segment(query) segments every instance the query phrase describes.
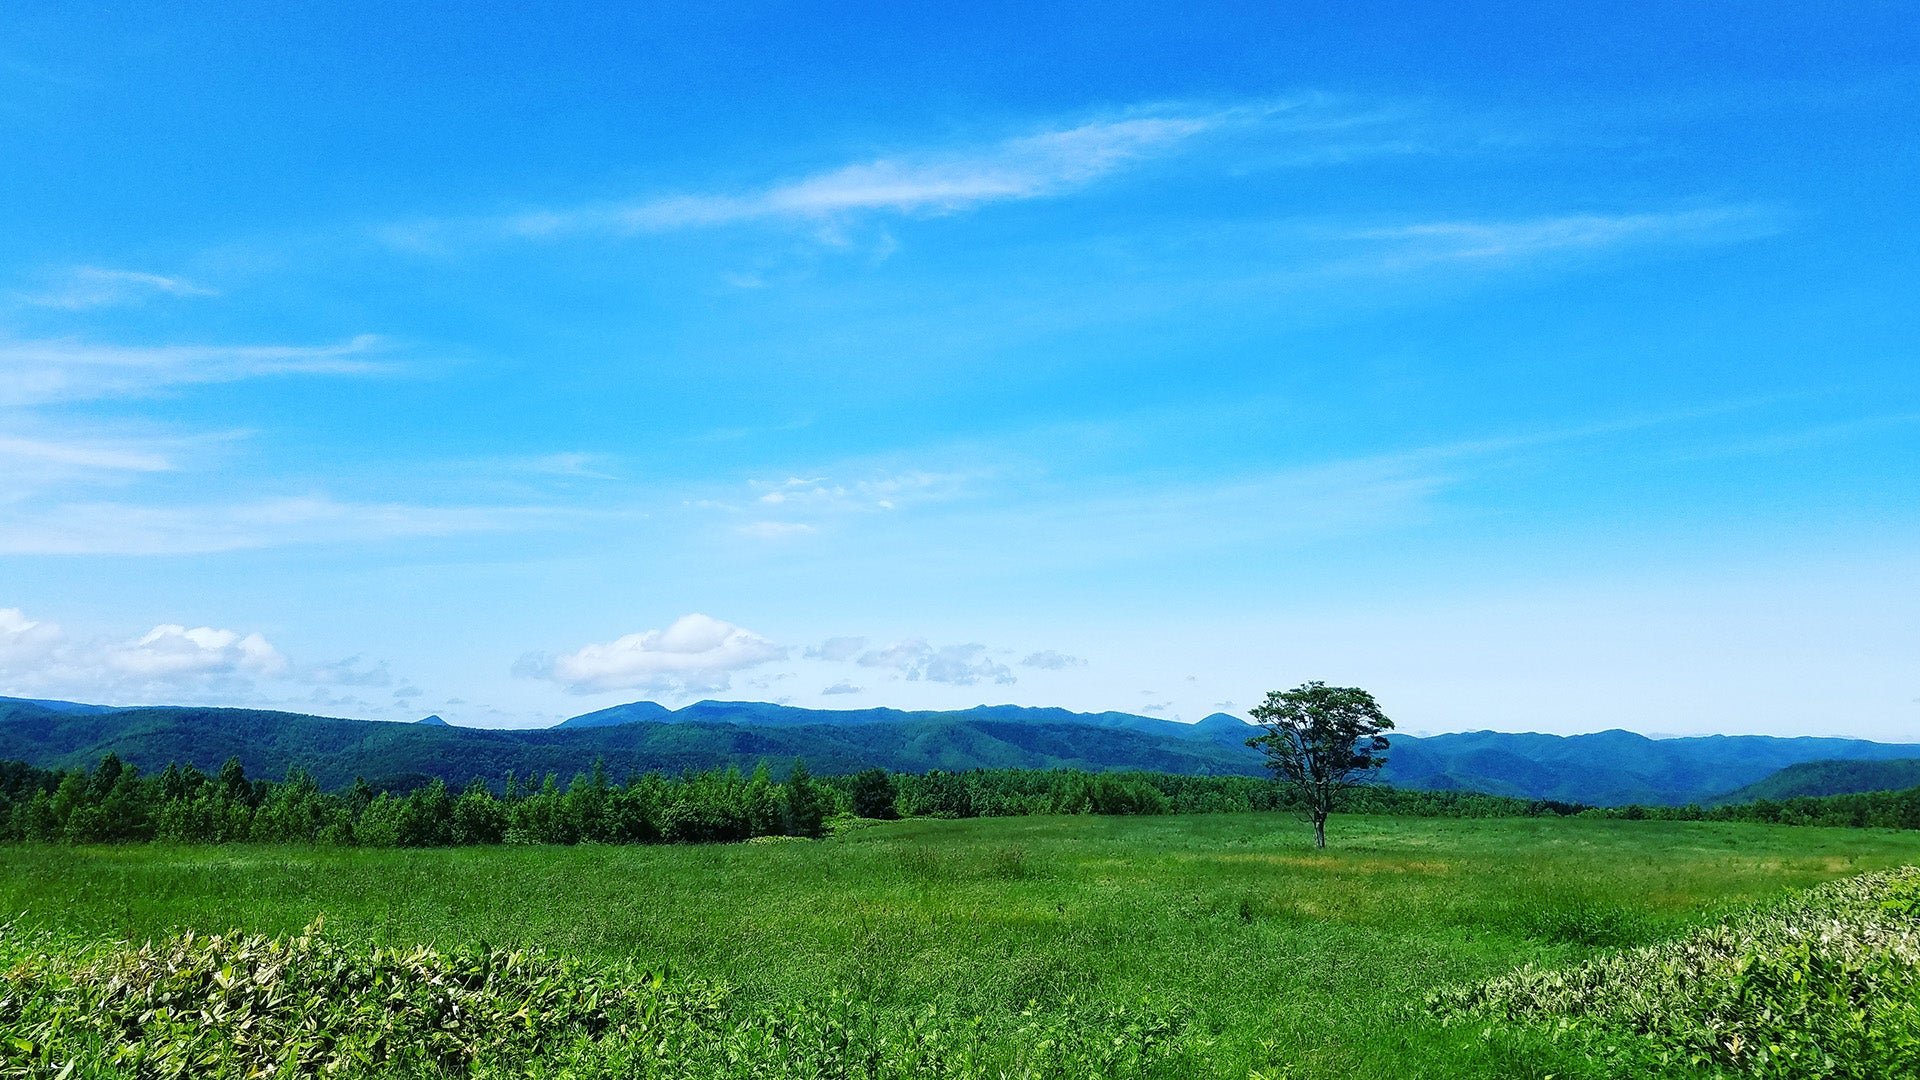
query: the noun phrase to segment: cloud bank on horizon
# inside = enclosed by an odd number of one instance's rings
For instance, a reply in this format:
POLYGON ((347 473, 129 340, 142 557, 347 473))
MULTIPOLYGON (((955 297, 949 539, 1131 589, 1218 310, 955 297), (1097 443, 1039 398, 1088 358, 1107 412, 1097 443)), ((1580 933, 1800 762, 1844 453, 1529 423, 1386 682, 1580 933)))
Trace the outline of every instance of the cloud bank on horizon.
POLYGON ((164 27, 0 13, 1 198, 13 227, 0 231, 0 694, 284 707, 406 720, 430 709, 462 723, 531 725, 634 698, 751 697, 817 706, 957 707, 996 701, 1197 717, 1316 677, 1373 688, 1404 727, 1846 734, 1908 739, 1919 724, 1920 587, 1920 225, 1905 213, 1916 149, 1895 135, 1920 96, 1912 19, 1778 4, 1736 25, 1672 6, 1505 16, 1417 3, 1382 12, 863 12, 821 5, 750 24, 659 11, 616 22, 497 6, 439 52, 392 57, 380 43, 439 33, 424 14, 394 9, 301 19, 299 64, 283 27, 189 8, 164 27))

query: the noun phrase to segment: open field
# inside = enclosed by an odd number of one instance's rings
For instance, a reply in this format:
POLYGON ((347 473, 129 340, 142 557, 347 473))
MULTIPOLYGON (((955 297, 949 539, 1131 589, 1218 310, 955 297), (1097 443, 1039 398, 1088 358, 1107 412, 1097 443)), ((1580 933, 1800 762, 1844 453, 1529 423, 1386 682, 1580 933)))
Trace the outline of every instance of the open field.
POLYGON ((157 938, 182 929, 292 934, 323 915, 330 939, 355 943, 519 946, 594 961, 632 961, 686 978, 730 983, 744 1004, 807 1000, 840 991, 877 1017, 908 1016, 927 1009, 990 1018, 1117 1004, 1187 1019, 1179 1037, 1194 1043, 1183 1073, 1218 1076, 1599 1076, 1604 1068, 1528 1032, 1436 1027, 1415 1009, 1428 990, 1490 978, 1523 964, 1574 964, 1610 947, 1665 940, 1738 906, 1850 874, 1920 861, 1920 833, 1640 821, 1335 818, 1327 852, 1312 851, 1307 830, 1292 819, 1259 814, 1126 819, 1093 817, 910 821, 870 827, 829 839, 688 847, 520 847, 401 851, 252 847, 0 848, 0 909, 23 928, 91 938, 157 938))

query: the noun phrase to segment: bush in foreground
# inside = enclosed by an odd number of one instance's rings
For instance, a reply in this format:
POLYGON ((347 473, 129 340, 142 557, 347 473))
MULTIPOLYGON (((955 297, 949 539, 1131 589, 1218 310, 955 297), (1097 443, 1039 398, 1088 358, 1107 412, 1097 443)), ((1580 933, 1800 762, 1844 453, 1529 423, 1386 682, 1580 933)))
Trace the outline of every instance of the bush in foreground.
POLYGON ((1527 967, 1480 985, 1436 993, 1427 999, 1428 1009, 1448 1022, 1544 1025, 1558 1037, 1580 1040, 1639 1076, 1679 1066, 1714 1075, 1795 1079, 1920 1077, 1920 868, 1909 867, 1832 882, 1767 909, 1728 919, 1671 942, 1612 953, 1568 970, 1527 967))
POLYGON ((316 926, 298 937, 185 934, 158 944, 68 944, 0 929, 0 1077, 41 1077, 474 1076, 848 1078, 1170 1078, 1184 1075, 1206 1044, 1177 1017, 1143 1009, 1073 1006, 987 1020, 926 1011, 884 1016, 843 995, 758 1008, 723 987, 619 967, 597 967, 526 952, 351 947, 325 939, 316 926))

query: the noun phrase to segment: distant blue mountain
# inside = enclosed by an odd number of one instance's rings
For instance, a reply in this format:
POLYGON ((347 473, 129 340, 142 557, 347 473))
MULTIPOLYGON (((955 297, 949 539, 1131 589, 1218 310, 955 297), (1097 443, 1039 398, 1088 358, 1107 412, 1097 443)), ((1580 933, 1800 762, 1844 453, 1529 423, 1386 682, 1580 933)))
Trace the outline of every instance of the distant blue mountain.
POLYGON ((1764 778, 1791 764, 1824 759, 1881 760, 1920 756, 1920 746, 1821 737, 1717 736, 1655 739, 1620 729, 1574 736, 1482 731, 1418 738, 1394 737, 1382 779, 1397 786, 1431 789, 1452 789, 1603 805, 1704 803, 1764 778))
MULTIPOLYGON (((87 768, 110 752, 148 772, 175 762, 212 770, 232 756, 253 776, 283 776, 292 768, 304 769, 330 790, 350 785, 356 776, 411 787, 435 778, 460 786, 477 777, 498 783, 510 773, 527 779, 555 775, 561 783, 600 764, 615 778, 654 770, 670 773, 765 762, 780 772, 798 758, 822 775, 850 773, 875 765, 906 772, 992 768, 1109 770, 1144 769, 1199 775, 1246 773, 1259 769, 1246 747, 1098 724, 1030 722, 920 714, 922 719, 857 723, 745 723, 759 711, 720 704, 678 713, 674 722, 589 717, 587 723, 543 729, 494 730, 438 724, 367 721, 258 710, 152 706, 91 714, 18 703, 0 703, 0 758, 46 767, 87 768)), ((766 713, 791 722, 791 713, 766 713)))
POLYGON ((1029 724, 1061 724, 1129 730, 1164 736, 1240 742, 1254 731, 1248 723, 1224 713, 1216 713, 1195 724, 1120 712, 1081 713, 1055 707, 1028 707, 1013 705, 983 705, 961 710, 903 710, 888 708, 837 710, 812 709, 762 702, 702 700, 675 710, 651 701, 634 702, 576 716, 561 722, 556 728, 604 727, 647 722, 674 723, 722 723, 757 727, 850 726, 942 720, 1007 722, 1029 724))
POLYGON ((437 714, 432 714, 415 721, 415 723, 425 725, 448 727, 453 726, 437 714))
MULTIPOLYGON (((613 775, 770 763, 779 769, 799 757, 818 773, 844 773, 875 765, 899 771, 1007 768, 1146 769, 1186 774, 1263 773, 1262 760, 1243 743, 1256 729, 1230 714, 1213 714, 1195 725, 1119 712, 1086 713, 998 704, 945 713, 888 709, 812 710, 764 703, 704 701, 676 710, 644 701, 587 714, 543 730, 488 730, 432 722, 384 723, 255 710, 166 707, 114 708, 74 703, 0 699, 0 759, 63 767, 89 767, 109 751, 146 770, 181 761, 209 770, 236 756, 254 776, 279 776, 297 765, 332 787, 351 783, 354 776, 439 778, 458 785, 476 777, 556 775, 563 781, 601 761, 613 775)), ((1404 788, 1453 789, 1599 805, 1708 803, 1803 761, 1883 761, 1920 757, 1920 747, 1842 739, 1739 736, 1657 739, 1616 730, 1570 737, 1524 733, 1474 732, 1427 737, 1393 736, 1382 780, 1404 788)))
POLYGON ((578 728, 607 727, 646 721, 656 722, 670 719, 674 713, 656 702, 640 701, 576 716, 558 723, 555 728, 578 728))

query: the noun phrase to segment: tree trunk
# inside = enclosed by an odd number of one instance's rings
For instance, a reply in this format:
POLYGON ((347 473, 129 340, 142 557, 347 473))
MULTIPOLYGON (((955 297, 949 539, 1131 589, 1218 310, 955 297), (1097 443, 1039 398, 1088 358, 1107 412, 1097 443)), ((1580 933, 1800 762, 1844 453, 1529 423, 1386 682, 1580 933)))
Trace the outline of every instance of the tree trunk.
POLYGON ((1325 815, 1315 816, 1313 822, 1315 837, 1315 845, 1318 850, 1326 848, 1325 829, 1325 815))

